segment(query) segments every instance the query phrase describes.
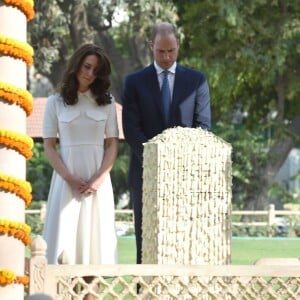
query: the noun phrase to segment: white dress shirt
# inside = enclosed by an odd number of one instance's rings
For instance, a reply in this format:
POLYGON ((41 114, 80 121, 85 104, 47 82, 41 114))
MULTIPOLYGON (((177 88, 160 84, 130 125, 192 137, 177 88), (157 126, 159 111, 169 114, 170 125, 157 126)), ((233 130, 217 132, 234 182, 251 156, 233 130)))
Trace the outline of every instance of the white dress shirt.
MULTIPOLYGON (((171 100, 173 96, 174 81, 175 79, 175 72, 177 63, 175 61, 174 63, 168 70, 169 72, 168 77, 170 90, 171 96, 171 100)), ((154 66, 156 70, 160 87, 161 90, 163 79, 163 73, 164 69, 162 69, 154 60, 154 66)))

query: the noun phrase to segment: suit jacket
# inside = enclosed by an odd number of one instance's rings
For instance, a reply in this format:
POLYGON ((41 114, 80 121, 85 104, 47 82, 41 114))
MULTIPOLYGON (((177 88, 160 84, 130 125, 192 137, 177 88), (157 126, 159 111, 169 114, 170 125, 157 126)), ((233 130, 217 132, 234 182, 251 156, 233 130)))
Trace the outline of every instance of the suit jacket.
MULTIPOLYGON (((125 138, 129 145, 131 150, 129 174, 129 185, 133 187, 140 188, 142 184, 142 168, 143 144, 166 129, 163 117, 163 110, 159 84, 156 70, 153 63, 151 65, 135 73, 128 75, 125 80, 124 88, 122 97, 123 107, 122 119, 125 138)), ((210 129, 211 125, 211 115, 209 90, 206 78, 204 74, 198 71, 187 68, 177 64, 175 76, 171 109, 171 114, 170 127, 178 126, 185 127, 200 127, 204 129, 210 129)))

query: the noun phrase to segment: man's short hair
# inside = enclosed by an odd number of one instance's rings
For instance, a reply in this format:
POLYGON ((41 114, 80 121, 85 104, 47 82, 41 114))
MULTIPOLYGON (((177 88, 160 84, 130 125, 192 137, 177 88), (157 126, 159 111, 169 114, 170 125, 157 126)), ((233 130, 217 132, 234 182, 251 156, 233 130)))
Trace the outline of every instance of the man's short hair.
POLYGON ((178 38, 177 28, 172 24, 167 22, 160 22, 162 23, 158 23, 153 26, 151 37, 151 41, 153 42, 155 38, 158 34, 161 35, 165 35, 174 34, 177 40, 178 38))

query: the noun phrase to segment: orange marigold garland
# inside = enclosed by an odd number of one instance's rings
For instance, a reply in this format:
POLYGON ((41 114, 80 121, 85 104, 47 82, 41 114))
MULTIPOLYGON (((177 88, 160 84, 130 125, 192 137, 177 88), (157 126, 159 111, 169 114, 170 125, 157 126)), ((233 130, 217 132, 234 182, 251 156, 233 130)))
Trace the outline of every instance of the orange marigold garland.
POLYGON ((31 159, 32 155, 33 139, 30 137, 26 135, 15 132, 2 129, 0 129, 0 144, 2 144, 9 148, 16 150, 21 154, 27 159, 31 159))
POLYGON ((15 178, 14 177, 3 174, 0 173, 0 189, 4 190, 8 192, 14 193, 18 196, 23 199, 25 203, 25 207, 27 208, 31 202, 32 198, 31 190, 31 185, 28 181, 15 178))
POLYGON ((3 0, 3 2, 7 4, 15 7, 21 10, 25 15, 28 21, 32 20, 34 16, 34 1, 32 0, 3 0))
POLYGON ((17 40, 6 36, 2 34, 0 34, 0 52, 4 53, 6 55, 14 57, 18 59, 22 59, 28 66, 32 65, 33 61, 33 55, 34 51, 33 49, 28 43, 17 40))
POLYGON ((16 104, 23 108, 28 116, 30 115, 33 109, 33 100, 32 96, 27 90, 23 89, 11 84, 5 83, 2 81, 0 81, 0 98, 4 99, 8 102, 12 104, 16 104))
POLYGON ((31 228, 26 224, 21 222, 17 222, 8 220, 0 219, 0 234, 4 234, 15 237, 23 242, 25 246, 29 245, 31 242, 31 238, 29 234, 30 234, 31 228))
POLYGON ((4 286, 10 284, 19 284, 28 285, 29 283, 29 277, 27 276, 15 276, 17 275, 13 272, 9 270, 4 269, 0 269, 0 286, 4 286))

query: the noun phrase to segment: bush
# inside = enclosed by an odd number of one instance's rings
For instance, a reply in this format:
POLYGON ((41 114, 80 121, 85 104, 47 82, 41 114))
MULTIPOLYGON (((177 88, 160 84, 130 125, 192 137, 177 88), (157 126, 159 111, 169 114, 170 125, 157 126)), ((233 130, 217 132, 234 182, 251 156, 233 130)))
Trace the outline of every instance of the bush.
POLYGON ((232 228, 232 236, 239 237, 268 237, 271 232, 272 232, 272 228, 269 226, 256 226, 246 225, 242 225, 236 226, 238 225, 233 225, 232 228))
MULTIPOLYGON (((31 228, 31 233, 34 235, 41 235, 43 231, 44 222, 43 221, 41 218, 39 213, 35 214, 28 214, 27 212, 26 217, 26 222, 31 228)), ((43 201, 32 201, 28 209, 33 210, 38 209, 36 210, 41 209, 42 205, 46 203, 43 201)))

